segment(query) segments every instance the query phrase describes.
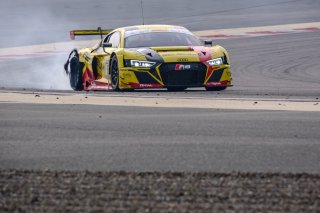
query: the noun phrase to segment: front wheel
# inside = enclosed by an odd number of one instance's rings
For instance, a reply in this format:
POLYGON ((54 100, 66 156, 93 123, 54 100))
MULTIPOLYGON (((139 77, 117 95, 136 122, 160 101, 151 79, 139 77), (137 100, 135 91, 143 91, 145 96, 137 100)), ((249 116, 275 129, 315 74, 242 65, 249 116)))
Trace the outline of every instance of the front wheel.
POLYGON ((119 87, 119 74, 118 61, 116 55, 114 55, 111 60, 110 67, 111 83, 112 88, 114 91, 118 91, 120 90, 119 87))
POLYGON ((70 71, 69 75, 70 85, 72 89, 76 91, 80 91, 83 90, 82 73, 83 64, 80 62, 77 56, 74 56, 70 61, 70 71))
POLYGON ((208 91, 221 91, 226 89, 228 87, 226 86, 217 86, 213 87, 206 87, 204 88, 208 91))

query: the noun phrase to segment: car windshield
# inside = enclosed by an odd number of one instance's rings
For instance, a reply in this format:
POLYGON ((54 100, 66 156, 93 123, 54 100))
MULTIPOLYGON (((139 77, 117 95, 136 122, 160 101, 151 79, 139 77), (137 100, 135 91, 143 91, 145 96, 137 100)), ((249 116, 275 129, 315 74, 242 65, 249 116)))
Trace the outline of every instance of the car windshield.
POLYGON ((200 46, 201 44, 200 40, 198 38, 191 34, 182 33, 174 32, 144 32, 146 33, 142 33, 134 35, 129 36, 125 38, 125 48, 132 48, 149 47, 170 46, 200 46))

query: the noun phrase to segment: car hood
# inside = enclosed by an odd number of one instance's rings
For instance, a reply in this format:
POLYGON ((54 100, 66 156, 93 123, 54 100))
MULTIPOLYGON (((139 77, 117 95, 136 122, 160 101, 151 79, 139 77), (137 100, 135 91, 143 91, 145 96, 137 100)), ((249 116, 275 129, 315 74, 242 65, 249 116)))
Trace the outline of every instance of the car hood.
POLYGON ((169 63, 172 62, 204 62, 208 60, 212 59, 213 51, 214 50, 210 47, 200 46, 193 47, 187 46, 178 46, 174 47, 158 47, 142 48, 138 48, 134 50, 138 52, 144 56, 145 56, 148 61, 153 61, 162 63, 165 62, 169 63))

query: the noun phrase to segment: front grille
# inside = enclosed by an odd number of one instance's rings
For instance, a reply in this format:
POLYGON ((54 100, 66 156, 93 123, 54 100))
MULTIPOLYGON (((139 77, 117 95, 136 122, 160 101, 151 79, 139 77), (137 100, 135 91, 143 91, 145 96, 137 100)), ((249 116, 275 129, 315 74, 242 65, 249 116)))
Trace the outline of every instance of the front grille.
POLYGON ((207 68, 206 67, 203 63, 165 63, 160 66, 160 72, 163 82, 166 86, 202 86, 205 80, 206 72, 207 68), (177 70, 177 65, 183 68, 179 69, 181 70, 177 70))

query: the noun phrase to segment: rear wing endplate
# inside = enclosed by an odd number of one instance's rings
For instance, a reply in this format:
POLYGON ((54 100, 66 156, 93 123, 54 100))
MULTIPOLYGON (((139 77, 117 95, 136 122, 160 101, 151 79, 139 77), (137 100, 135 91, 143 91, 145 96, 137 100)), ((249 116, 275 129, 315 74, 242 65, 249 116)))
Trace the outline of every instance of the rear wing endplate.
POLYGON ((95 35, 100 35, 102 38, 102 35, 106 35, 113 31, 114 30, 108 29, 101 29, 100 27, 96 30, 74 30, 70 31, 70 37, 73 41, 74 40, 76 36, 80 36, 95 35))

